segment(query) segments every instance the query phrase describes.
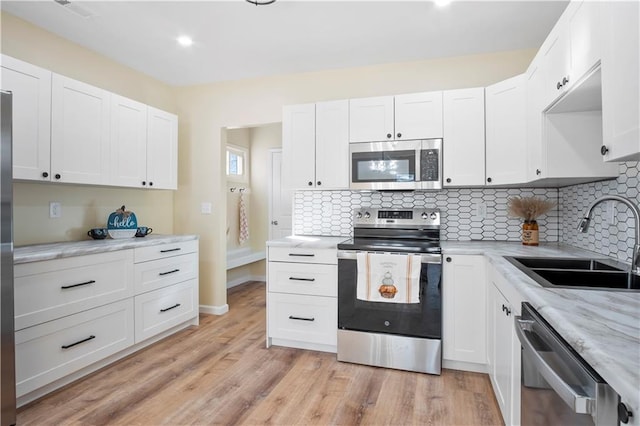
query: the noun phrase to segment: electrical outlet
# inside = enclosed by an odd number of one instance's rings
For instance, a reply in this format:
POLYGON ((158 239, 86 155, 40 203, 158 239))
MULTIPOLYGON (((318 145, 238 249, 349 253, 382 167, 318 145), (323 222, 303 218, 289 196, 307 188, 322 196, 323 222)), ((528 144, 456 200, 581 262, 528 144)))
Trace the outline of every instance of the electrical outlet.
POLYGON ((480 202, 482 203, 476 203, 474 206, 474 215, 476 219, 482 220, 486 218, 487 212, 487 207, 486 203, 480 202))
POLYGON ((60 218, 62 214, 61 206, 61 202, 50 202, 49 209, 49 217, 52 218, 60 218))
POLYGON ((212 203, 210 202, 202 202, 201 205, 201 213, 204 214, 208 214, 206 215, 212 214, 212 203))

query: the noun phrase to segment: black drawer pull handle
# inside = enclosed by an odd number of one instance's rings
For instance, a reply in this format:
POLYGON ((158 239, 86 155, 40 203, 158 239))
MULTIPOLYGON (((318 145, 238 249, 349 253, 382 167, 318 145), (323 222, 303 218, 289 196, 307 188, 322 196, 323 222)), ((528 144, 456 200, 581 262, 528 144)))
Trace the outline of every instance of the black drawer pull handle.
POLYGON ((180 248, 172 248, 174 249, 169 249, 161 250, 160 253, 165 253, 169 252, 178 251, 182 249, 180 248))
POLYGON ((313 318, 298 317, 294 316, 289 316, 289 319, 295 320, 306 321, 315 321, 315 318, 311 317, 313 318))
POLYGON ((289 253, 289 256, 296 257, 313 257, 316 255, 314 254, 305 254, 289 253))
POLYGON ((91 280, 89 281, 72 285, 62 286, 61 285, 61 289, 67 289, 76 287, 83 286, 95 283, 97 282, 95 280, 91 280))
POLYGON ((67 349, 83 343, 94 339, 97 337, 93 335, 90 335, 90 336, 84 339, 68 345, 62 345, 61 348, 63 349, 67 349))
POLYGON ((160 276, 162 276, 178 272, 181 270, 179 269, 175 269, 173 270, 159 273, 160 276))
POLYGON ((179 303, 176 304, 170 307, 162 309, 160 309, 160 312, 166 312, 170 310, 174 309, 182 305, 179 303))
POLYGON ((289 280, 303 281, 314 282, 315 280, 315 278, 303 278, 293 277, 289 277, 289 280))

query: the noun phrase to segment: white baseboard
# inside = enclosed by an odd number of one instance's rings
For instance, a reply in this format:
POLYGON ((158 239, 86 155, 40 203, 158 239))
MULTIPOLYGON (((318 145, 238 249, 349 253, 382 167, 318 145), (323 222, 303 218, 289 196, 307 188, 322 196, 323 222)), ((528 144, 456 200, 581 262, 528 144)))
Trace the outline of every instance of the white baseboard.
POLYGON ((245 275, 232 280, 227 282, 227 289, 231 288, 244 283, 251 281, 266 281, 266 276, 254 275, 245 275))
POLYGON ((199 305, 199 312, 204 314, 221 315, 225 314, 229 311, 229 307, 227 303, 223 305, 219 306, 199 305))

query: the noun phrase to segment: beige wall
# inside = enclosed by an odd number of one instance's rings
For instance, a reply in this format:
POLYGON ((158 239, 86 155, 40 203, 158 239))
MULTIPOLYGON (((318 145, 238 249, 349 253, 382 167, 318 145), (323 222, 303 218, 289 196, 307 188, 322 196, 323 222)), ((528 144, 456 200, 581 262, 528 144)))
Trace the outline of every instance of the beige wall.
MULTIPOLYGON (((173 192, 87 186, 38 183, 14 183, 15 244, 20 245, 60 241, 73 241, 87 239, 86 231, 92 227, 105 226, 108 214, 123 204, 136 213, 140 224, 151 226, 156 233, 173 234, 173 192), (62 205, 62 218, 49 220, 49 201, 59 201, 62 205)), ((96 53, 43 30, 9 14, 3 12, 0 16, 2 41, 1 46, 2 53, 125 96, 170 112, 177 112, 174 88, 129 68, 118 64, 96 53)))
POLYGON ((223 216, 227 206, 219 206, 216 212, 219 221, 210 221, 195 208, 201 201, 212 200, 226 201, 224 171, 211 166, 221 163, 224 147, 221 138, 221 129, 227 127, 254 127, 267 123, 280 122, 282 105, 335 99, 396 94, 423 91, 485 86, 524 72, 535 52, 532 48, 528 50, 479 55, 310 73, 305 73, 181 88, 177 93, 180 122, 180 164, 179 189, 175 196, 176 204, 185 207, 175 211, 175 230, 179 233, 201 233, 200 298, 204 305, 222 306, 226 304, 225 268, 226 256, 226 220, 223 216))

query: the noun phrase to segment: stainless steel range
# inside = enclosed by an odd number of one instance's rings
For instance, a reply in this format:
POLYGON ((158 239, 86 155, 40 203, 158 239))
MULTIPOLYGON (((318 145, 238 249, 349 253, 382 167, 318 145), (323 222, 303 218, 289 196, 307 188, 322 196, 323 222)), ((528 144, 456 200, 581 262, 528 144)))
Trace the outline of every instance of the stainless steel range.
MULTIPOLYGON (((440 212, 436 209, 386 209, 365 208, 354 211, 354 238, 338 245, 338 332, 337 359, 342 361, 435 374, 440 374, 441 364, 442 309, 441 286, 442 258, 440 244, 440 212), (375 300, 363 300, 360 288, 363 270, 362 258, 367 254, 384 254, 399 257, 387 257, 387 259, 405 259, 419 261, 418 274, 414 283, 416 291, 411 301, 391 303, 379 298, 375 300)), ((386 279, 378 281, 381 295, 387 286, 386 279)))

